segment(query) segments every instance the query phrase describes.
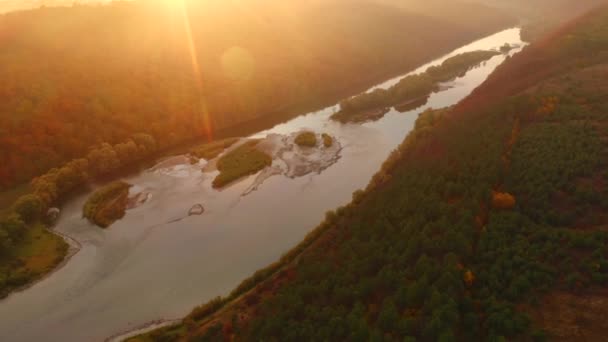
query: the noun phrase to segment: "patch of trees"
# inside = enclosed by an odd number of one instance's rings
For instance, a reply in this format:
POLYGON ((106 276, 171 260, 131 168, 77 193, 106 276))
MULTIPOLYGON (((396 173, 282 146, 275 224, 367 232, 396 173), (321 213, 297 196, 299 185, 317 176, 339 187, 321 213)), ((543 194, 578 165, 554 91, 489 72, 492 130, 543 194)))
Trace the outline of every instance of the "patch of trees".
POLYGON ((463 76, 467 71, 483 62, 500 53, 495 51, 475 51, 463 53, 447 59, 441 65, 429 67, 424 73, 406 76, 393 86, 388 89, 376 89, 371 92, 358 95, 340 102, 340 111, 334 114, 331 118, 343 122, 347 122, 352 121, 360 116, 366 116, 361 113, 368 111, 371 113, 395 106, 402 108, 411 108, 411 104, 424 104, 430 95, 438 89, 438 83, 445 82, 463 76))
POLYGON ((551 122, 543 121, 528 126, 523 130, 513 150, 511 171, 507 177, 507 184, 521 200, 522 210, 535 221, 553 225, 572 225, 584 215, 585 207, 600 203, 601 193, 592 194, 598 189, 589 188, 591 195, 578 194, 583 188, 577 185, 577 181, 582 181, 585 177, 592 179, 606 164, 604 146, 598 133, 590 121, 551 122))
POLYGON ((93 223, 103 228, 107 228, 117 220, 121 219, 125 215, 128 199, 128 195, 131 185, 121 181, 115 181, 100 188, 93 192, 83 207, 83 216, 93 223))
POLYGON ((135 134, 127 141, 114 145, 104 143, 95 148, 91 149, 85 158, 76 159, 71 161, 59 168, 52 169, 45 174, 32 180, 31 185, 32 194, 27 197, 34 196, 43 203, 43 207, 40 213, 45 213, 50 206, 58 204, 73 192, 87 185, 90 180, 113 175, 120 170, 133 165, 154 155, 158 150, 156 140, 148 134, 135 134))

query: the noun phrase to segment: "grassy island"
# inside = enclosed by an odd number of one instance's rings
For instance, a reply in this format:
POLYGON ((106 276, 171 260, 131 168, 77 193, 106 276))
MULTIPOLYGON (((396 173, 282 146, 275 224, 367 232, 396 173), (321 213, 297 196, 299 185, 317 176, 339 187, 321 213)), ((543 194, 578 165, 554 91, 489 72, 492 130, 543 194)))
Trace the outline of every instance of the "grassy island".
POLYGON ((303 147, 315 147, 317 144, 317 139, 315 133, 311 132, 302 132, 296 137, 295 142, 298 146, 303 147))
POLYGON ((482 50, 478 51, 474 51, 461 54, 455 56, 447 59, 441 65, 429 67, 426 72, 436 82, 446 82, 458 77, 464 76, 464 74, 472 68, 489 59, 502 53, 495 51, 485 51, 482 50))
POLYGON ((213 180, 213 188, 220 188, 242 177, 253 174, 272 164, 272 160, 271 156, 257 149, 256 147, 260 140, 251 140, 233 150, 220 158, 217 164, 218 169, 221 173, 213 180))
POLYGON ((93 223, 103 228, 107 228, 116 221, 124 217, 126 209, 130 184, 120 181, 115 181, 95 191, 87 201, 84 206, 83 211, 83 215, 93 223))
POLYGON ((340 103, 340 111, 333 115, 332 119, 342 122, 360 122, 378 119, 388 112, 390 107, 397 106, 404 110, 415 109, 417 104, 424 104, 430 95, 438 89, 439 83, 448 81, 463 75, 469 70, 484 61, 501 53, 496 51, 473 51, 460 54, 445 60, 441 65, 428 68, 424 73, 406 76, 389 89, 376 89, 371 92, 361 94, 345 100, 340 103))
POLYGON ((503 53, 507 53, 511 51, 514 47, 507 43, 505 43, 502 47, 501 45, 500 52, 503 53))

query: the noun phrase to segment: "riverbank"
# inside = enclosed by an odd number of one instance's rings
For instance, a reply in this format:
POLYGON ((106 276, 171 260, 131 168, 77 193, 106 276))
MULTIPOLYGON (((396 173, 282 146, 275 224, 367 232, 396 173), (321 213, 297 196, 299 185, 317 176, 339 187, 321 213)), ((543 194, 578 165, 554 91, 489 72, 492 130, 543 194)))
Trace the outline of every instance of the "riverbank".
POLYGON ((53 231, 40 222, 30 226, 25 234, 24 241, 13 253, 11 257, 11 265, 2 265, 8 269, 2 271, 9 275, 3 279, 2 288, 0 303, 7 299, 13 294, 21 292, 26 290, 49 277, 67 263, 74 254, 78 252, 79 248, 79 244, 76 240, 57 232, 53 231))
POLYGON ((49 271, 40 275, 40 277, 26 284, 21 287, 11 290, 5 297, 0 299, 0 305, 4 300, 8 300, 11 296, 23 291, 25 291, 50 277, 55 273, 62 269, 66 265, 67 265, 71 258, 79 252, 81 248, 81 244, 76 240, 67 235, 61 233, 50 228, 43 228, 50 234, 57 236, 62 238, 65 243, 69 246, 65 252, 66 253, 59 257, 62 261, 51 267, 49 271))

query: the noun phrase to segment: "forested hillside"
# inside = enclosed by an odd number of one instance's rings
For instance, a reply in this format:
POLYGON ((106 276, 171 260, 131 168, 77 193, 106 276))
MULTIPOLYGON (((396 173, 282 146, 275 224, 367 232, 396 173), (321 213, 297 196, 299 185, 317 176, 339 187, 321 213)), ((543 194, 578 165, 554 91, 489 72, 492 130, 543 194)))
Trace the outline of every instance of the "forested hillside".
POLYGON ((475 3, 479 3, 507 11, 520 18, 523 26, 522 38, 527 41, 531 41, 536 40, 567 21, 586 12, 594 7, 607 2, 606 0, 516 0, 503 1, 505 0, 467 0, 475 3))
POLYGON ((479 5, 464 5, 454 0, 439 9, 423 8, 412 11, 371 0, 287 1, 154 1, 116 1, 106 6, 80 5, 8 13, 0 16, 0 157, 0 187, 9 188, 75 158, 85 156, 93 146, 125 142, 135 133, 151 134, 162 149, 194 138, 210 139, 218 135, 227 135, 225 129, 273 114, 275 120, 333 103, 343 97, 413 67, 464 43, 515 23, 513 18, 479 5))
POLYGON ((135 338, 140 341, 194 340, 199 341, 237 340, 454 341, 555 340, 574 341, 606 339, 608 300, 605 294, 608 283, 608 215, 608 81, 608 8, 600 8, 536 43, 502 65, 491 78, 457 107, 421 113, 414 131, 385 163, 365 191, 355 193, 351 204, 332 213, 309 237, 280 261, 247 280, 226 299, 218 299, 193 311, 182 323, 135 338))

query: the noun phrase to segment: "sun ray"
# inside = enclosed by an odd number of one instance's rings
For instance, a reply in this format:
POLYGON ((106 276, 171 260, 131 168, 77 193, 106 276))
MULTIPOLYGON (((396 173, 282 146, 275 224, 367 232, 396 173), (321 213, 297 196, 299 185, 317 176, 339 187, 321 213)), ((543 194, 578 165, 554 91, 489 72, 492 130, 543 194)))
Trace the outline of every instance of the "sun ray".
POLYGON ((207 104, 203 95, 203 77, 198 58, 198 55, 195 42, 193 36, 186 0, 173 0, 173 2, 177 8, 183 24, 186 41, 190 56, 194 76, 199 97, 198 112, 199 112, 194 124, 198 127, 202 125, 203 135, 209 140, 213 140, 213 133, 212 124, 207 104))

